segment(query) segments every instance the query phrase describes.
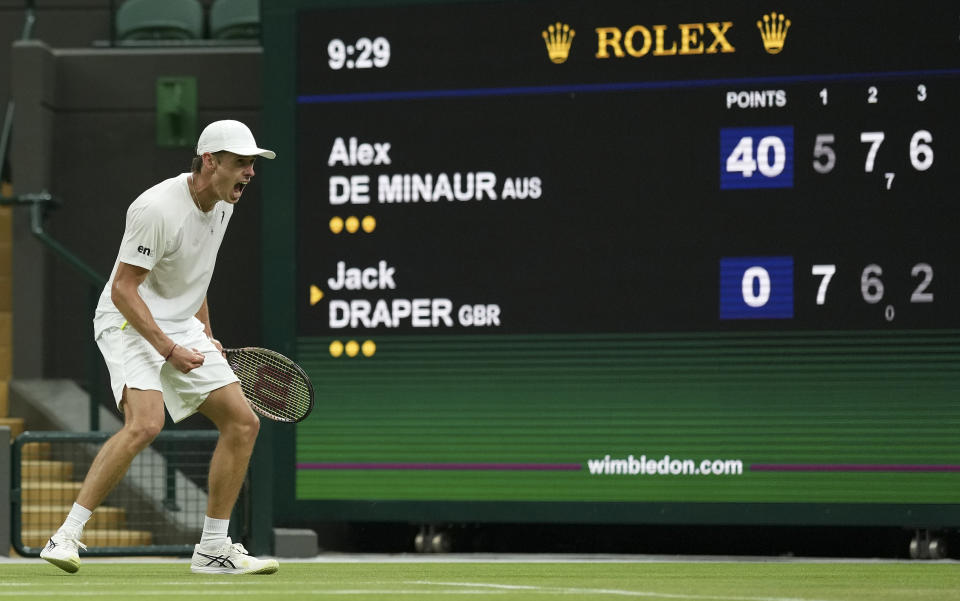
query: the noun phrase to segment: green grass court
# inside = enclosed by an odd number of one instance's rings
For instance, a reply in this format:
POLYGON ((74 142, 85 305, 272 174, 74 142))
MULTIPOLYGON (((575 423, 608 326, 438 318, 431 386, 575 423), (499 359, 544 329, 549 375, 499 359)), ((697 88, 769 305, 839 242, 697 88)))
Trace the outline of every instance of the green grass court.
POLYGON ((0 599, 135 599, 149 600, 230 599, 348 599, 352 601, 398 599, 522 601, 549 599, 601 601, 634 598, 656 601, 863 601, 960 600, 960 564, 953 562, 927 562, 706 561, 668 562, 636 561, 514 562, 508 561, 430 562, 413 560, 396 562, 348 561, 309 563, 282 562, 279 574, 263 576, 202 576, 190 574, 188 563, 111 563, 88 560, 77 574, 69 575, 41 561, 0 563, 0 599))

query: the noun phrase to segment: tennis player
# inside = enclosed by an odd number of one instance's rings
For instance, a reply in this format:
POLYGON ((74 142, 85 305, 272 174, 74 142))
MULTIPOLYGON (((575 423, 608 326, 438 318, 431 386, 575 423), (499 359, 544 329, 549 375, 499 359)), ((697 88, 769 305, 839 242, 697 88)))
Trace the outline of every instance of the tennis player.
POLYGON ((94 319, 94 334, 107 365, 118 408, 124 415, 124 426, 104 444, 93 461, 70 513, 40 554, 42 558, 71 573, 79 570, 82 532, 92 513, 123 478, 135 456, 150 444, 165 424, 164 406, 176 423, 199 411, 211 420, 220 432, 209 468, 209 495, 203 531, 192 558, 191 569, 194 573, 267 574, 278 571, 277 560, 256 558, 228 537, 229 518, 245 476, 259 429, 259 420, 245 399, 237 378, 225 360, 221 344, 213 337, 206 295, 223 237, 236 205, 253 176, 256 157, 275 158, 275 153, 258 147, 249 128, 239 121, 225 120, 208 124, 199 137, 191 170, 146 189, 128 208, 125 229, 115 266, 100 298, 94 319))

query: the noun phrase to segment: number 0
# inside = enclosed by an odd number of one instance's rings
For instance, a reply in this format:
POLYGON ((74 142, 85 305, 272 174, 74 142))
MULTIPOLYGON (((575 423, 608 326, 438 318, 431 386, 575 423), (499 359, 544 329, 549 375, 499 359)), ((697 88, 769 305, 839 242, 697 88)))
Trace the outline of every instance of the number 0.
POLYGON ((759 171, 766 177, 775 177, 781 174, 784 170, 786 159, 786 150, 783 140, 776 136, 767 136, 761 139, 757 147, 757 159, 759 171), (771 150, 774 152, 773 161, 771 164, 769 155, 771 150))
POLYGON ((770 299, 771 285, 770 277, 767 270, 760 266, 754 266, 745 270, 741 284, 743 299, 748 306, 756 308, 765 306, 770 299), (754 283, 757 282, 757 293, 754 292, 754 283))

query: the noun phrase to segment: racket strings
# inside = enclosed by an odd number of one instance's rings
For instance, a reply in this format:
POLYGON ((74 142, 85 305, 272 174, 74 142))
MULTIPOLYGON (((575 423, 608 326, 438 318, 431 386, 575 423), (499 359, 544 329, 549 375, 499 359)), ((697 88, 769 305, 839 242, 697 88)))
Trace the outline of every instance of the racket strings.
POLYGON ((309 413, 312 406, 312 387, 301 370, 284 357, 278 356, 258 350, 245 350, 241 349, 228 354, 228 361, 239 379, 244 394, 255 410, 266 417, 279 421, 292 422, 300 421, 309 413))

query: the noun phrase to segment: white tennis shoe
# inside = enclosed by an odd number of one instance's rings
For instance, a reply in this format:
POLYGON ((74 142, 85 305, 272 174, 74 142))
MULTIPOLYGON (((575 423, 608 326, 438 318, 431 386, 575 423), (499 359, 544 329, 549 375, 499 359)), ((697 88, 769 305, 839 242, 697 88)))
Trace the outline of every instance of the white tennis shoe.
POLYGON ((70 573, 77 572, 81 564, 79 556, 79 549, 88 549, 85 545, 79 541, 80 533, 67 530, 61 528, 49 539, 47 544, 40 553, 41 558, 70 573))
POLYGON ((233 543, 229 537, 221 546, 210 549, 202 548, 200 544, 196 545, 191 564, 191 572, 207 574, 271 574, 278 571, 279 565, 275 559, 268 559, 262 560, 251 556, 241 543, 233 543))

